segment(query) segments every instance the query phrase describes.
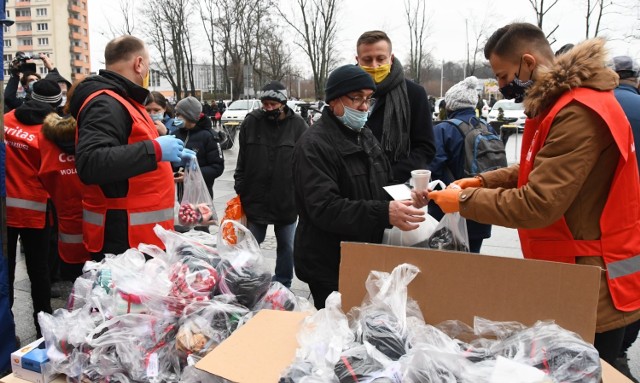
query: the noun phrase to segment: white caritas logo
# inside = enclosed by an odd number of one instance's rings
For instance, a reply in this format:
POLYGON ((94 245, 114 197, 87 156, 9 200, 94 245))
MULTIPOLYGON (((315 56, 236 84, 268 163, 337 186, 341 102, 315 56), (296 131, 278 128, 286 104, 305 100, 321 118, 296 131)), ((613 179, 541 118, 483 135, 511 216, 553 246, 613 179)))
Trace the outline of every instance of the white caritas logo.
POLYGON ((23 131, 22 128, 18 126, 13 128, 11 127, 4 126, 5 135, 7 135, 22 139, 25 139, 30 142, 34 141, 35 137, 35 135, 26 131, 23 131))
POLYGON ((75 162, 75 156, 73 155, 62 153, 61 153, 58 158, 59 158, 59 161, 63 163, 68 162, 75 162))
POLYGON ((635 151, 635 144, 633 141, 631 144, 631 152, 634 153, 635 151))

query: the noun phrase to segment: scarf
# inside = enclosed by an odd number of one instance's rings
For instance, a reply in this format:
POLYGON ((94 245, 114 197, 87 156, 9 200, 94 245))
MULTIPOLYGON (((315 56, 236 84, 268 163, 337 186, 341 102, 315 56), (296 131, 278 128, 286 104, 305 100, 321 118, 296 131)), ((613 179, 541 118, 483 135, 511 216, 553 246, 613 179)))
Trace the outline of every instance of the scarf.
POLYGON ((385 98, 383 114, 383 124, 381 144, 385 152, 389 153, 391 158, 392 162, 397 162, 400 158, 405 157, 409 154, 410 148, 410 108, 403 68, 399 60, 395 57, 391 67, 391 72, 381 83, 377 84, 377 89, 373 96, 375 98, 385 98))

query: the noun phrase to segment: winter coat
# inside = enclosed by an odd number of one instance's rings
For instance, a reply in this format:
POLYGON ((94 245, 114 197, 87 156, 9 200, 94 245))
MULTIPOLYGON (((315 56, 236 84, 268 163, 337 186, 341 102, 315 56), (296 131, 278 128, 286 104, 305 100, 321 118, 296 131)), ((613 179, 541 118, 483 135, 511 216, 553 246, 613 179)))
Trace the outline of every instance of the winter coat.
MULTIPOLYGON (((460 195, 460 211, 462 216, 481 222, 522 229, 547 227, 563 216, 574 238, 580 240, 594 240, 600 238, 600 219, 620 154, 609 129, 597 115, 581 104, 573 102, 557 113, 544 144, 537 155, 527 184, 517 189, 519 164, 481 174, 485 188, 466 188, 460 195)), ((535 117, 549 110, 562 94, 572 87, 585 87, 608 93, 618 85, 618 75, 606 66, 604 42, 597 39, 583 42, 564 55, 560 56, 548 70, 541 71, 525 99, 525 111, 529 117, 535 117)), ((603 269, 600 290, 596 331, 601 332, 619 328, 640 318, 640 311, 623 313, 613 306, 603 269)), ((576 258, 576 263, 593 265, 605 268, 601 257, 582 256, 576 258)))
MULTIPOLYGON (((183 127, 174 132, 175 137, 180 139, 185 143, 185 147, 196 152, 196 157, 208 190, 211 196, 213 196, 212 187, 213 189, 214 180, 222 174, 224 170, 224 157, 218 141, 218 134, 212 130, 212 124, 210 119, 206 116, 201 116, 192 129, 187 129, 183 127)), ((178 170, 179 166, 173 165, 174 171, 178 170)))
MULTIPOLYGON (((410 105, 410 151, 407 157, 391 163, 395 183, 401 183, 407 181, 411 176, 411 171, 417 169, 424 169, 431 161, 434 157, 436 152, 432 124, 432 116, 426 92, 423 87, 410 80, 405 79, 408 97, 410 105)), ((384 109, 384 105, 387 101, 386 95, 379 95, 375 94, 376 102, 366 124, 371 130, 376 139, 381 142, 383 131, 384 109)))
MULTIPOLYGON (((427 168, 432 171, 431 178, 434 180, 441 180, 447 185, 456 180, 464 177, 464 166, 465 162, 464 147, 464 137, 455 125, 446 121, 438 123, 434 128, 434 133, 436 145, 436 156, 427 168)), ((471 220, 467 220, 467 231, 470 239, 490 238, 491 234, 491 225, 484 224, 471 220)), ((474 108, 466 108, 451 112, 450 118, 467 122, 476 117, 474 108)), ((445 215, 437 204, 430 202, 428 210, 429 214, 439 221, 445 215)), ((488 129, 493 132, 493 128, 487 124, 488 129)))
MULTIPOLYGON (((78 135, 76 149, 76 164, 79 177, 84 184, 99 185, 104 195, 110 198, 121 198, 127 195, 130 178, 158 169, 155 149, 152 140, 146 140, 127 145, 131 132, 132 120, 127 110, 120 102, 108 95, 102 94, 91 100, 78 115, 80 108, 87 97, 98 90, 109 89, 126 98, 130 98, 143 105, 150 92, 118 74, 107 70, 101 70, 98 75, 88 77, 77 86, 70 101, 70 113, 78 122, 78 135)), ((106 215, 104 253, 118 253, 129 248, 128 233, 128 218, 125 210, 109 210, 106 215)))
POLYGON ((636 157, 640 168, 640 142, 640 93, 637 87, 629 84, 620 84, 614 91, 615 96, 622 107, 631 125, 636 146, 636 157))
POLYGON ((296 143, 307 128, 307 123, 287 106, 285 119, 281 120, 266 120, 263 110, 255 110, 248 114, 240 128, 239 139, 240 149, 237 160, 237 165, 234 175, 236 191, 240 197, 243 208, 249 221, 258 224, 290 224, 296 221, 297 215, 295 203, 292 165, 294 148, 296 143))
POLYGON ((11 75, 6 85, 4 92, 4 99, 5 103, 4 112, 6 113, 16 108, 21 105, 26 101, 30 99, 30 95, 28 94, 24 97, 18 97, 17 94, 18 86, 20 82, 20 77, 15 75, 11 75))
POLYGON ((294 245, 294 260, 296 275, 303 281, 337 285, 340 260, 340 241, 380 243, 384 229, 389 226, 389 201, 383 187, 389 184, 392 178, 389 162, 378 142, 366 126, 358 133, 348 128, 339 121, 328 108, 324 108, 321 118, 308 129, 296 145, 294 152, 294 171, 295 195, 299 216, 294 245))

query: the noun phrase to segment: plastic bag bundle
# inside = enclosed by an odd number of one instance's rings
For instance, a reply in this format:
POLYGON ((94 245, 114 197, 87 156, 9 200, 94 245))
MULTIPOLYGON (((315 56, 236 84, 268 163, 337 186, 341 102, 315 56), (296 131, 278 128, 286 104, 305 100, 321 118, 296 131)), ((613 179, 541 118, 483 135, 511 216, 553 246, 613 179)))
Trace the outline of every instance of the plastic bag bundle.
MULTIPOLYGON (((470 363, 461 355, 457 354, 443 353, 428 347, 414 347, 409 352, 401 361, 403 368, 403 382, 414 383, 430 382, 447 383, 453 383, 466 382, 462 377, 463 372, 470 363)), ((472 382, 477 383, 482 382, 479 380, 472 382)))
POLYGON ((427 213, 427 206, 422 209, 425 212, 424 221, 419 223, 419 227, 417 229, 409 231, 403 231, 396 227, 395 226, 390 229, 385 229, 382 242, 384 244, 395 246, 412 247, 425 247, 428 239, 436 229, 438 225, 438 221, 433 217, 427 213))
POLYGON ((79 309, 85 306, 90 298, 94 285, 94 281, 95 275, 84 275, 77 278, 74 282, 72 290, 67 299, 65 307, 67 310, 72 311, 79 309))
POLYGON ((344 352, 340 357, 334 368, 335 375, 337 376, 340 383, 353 383, 365 381, 370 381, 371 378, 378 374, 384 369, 383 365, 369 354, 365 346, 366 345, 357 345, 344 352))
POLYGON ((196 158, 190 160, 185 170, 184 181, 184 192, 178 212, 178 220, 180 225, 191 228, 197 226, 218 225, 218 218, 212 200, 196 158))
POLYGON ((220 257, 217 249, 203 244, 193 237, 188 235, 188 233, 178 233, 174 231, 164 229, 161 225, 154 226, 154 232, 161 240, 165 246, 166 251, 161 250, 153 252, 145 251, 145 253, 150 254, 156 258, 164 260, 167 264, 171 265, 177 262, 184 257, 191 257, 201 259, 216 267, 220 260, 220 257))
POLYGON ((466 221, 458 212, 445 214, 433 233, 427 241, 426 246, 422 244, 416 246, 442 250, 449 250, 469 252, 469 242, 466 221))
POLYGON ((207 372, 194 367, 195 366, 188 366, 184 368, 179 382, 182 383, 230 383, 230 381, 226 379, 216 376, 207 372))
POLYGON ((264 309, 286 311, 297 311, 298 307, 297 298, 294 293, 279 282, 275 281, 271 283, 267 292, 257 304, 253 308, 254 311, 258 311, 264 309))
MULTIPOLYGON (((243 210, 240 198, 239 196, 235 196, 235 197, 229 200, 226 207, 224 216, 222 221, 231 220, 236 221, 243 225, 246 225, 246 217, 243 210)), ((226 241, 231 244, 236 244, 238 241, 238 234, 236 230, 235 226, 229 223, 223 223, 220 227, 220 231, 222 231, 222 235, 225 240, 226 241)))
POLYGON ((267 292, 271 283, 272 275, 265 263, 258 244, 248 229, 236 221, 224 221, 231 224, 244 233, 242 241, 235 244, 230 244, 223 239, 219 231, 218 236, 218 248, 222 259, 217 268, 220 278, 217 291, 222 294, 232 294, 240 304, 251 309, 267 292))
POLYGON ((362 342, 368 342, 392 360, 397 360, 406 353, 409 346, 407 342, 407 317, 414 317, 419 321, 424 322, 421 312, 415 301, 408 299, 407 294, 407 286, 415 277, 419 271, 417 267, 407 264, 403 264, 395 267, 391 274, 383 272, 372 271, 366 280, 367 295, 361 307, 354 310, 350 314, 354 319, 352 326, 356 335, 356 339, 362 342))
POLYGON ((182 355, 187 356, 193 354, 197 356, 203 356, 215 348, 235 330, 242 317, 248 313, 248 309, 233 302, 223 296, 220 296, 209 302, 197 302, 191 304, 184 308, 184 313, 179 322, 179 327, 176 337, 176 348, 182 355))
POLYGON ((186 305, 192 302, 207 301, 213 297, 215 287, 219 278, 218 273, 212 265, 203 260, 188 256, 183 258, 172 266, 169 275, 169 279, 173 285, 168 295, 168 307, 179 316, 186 305))

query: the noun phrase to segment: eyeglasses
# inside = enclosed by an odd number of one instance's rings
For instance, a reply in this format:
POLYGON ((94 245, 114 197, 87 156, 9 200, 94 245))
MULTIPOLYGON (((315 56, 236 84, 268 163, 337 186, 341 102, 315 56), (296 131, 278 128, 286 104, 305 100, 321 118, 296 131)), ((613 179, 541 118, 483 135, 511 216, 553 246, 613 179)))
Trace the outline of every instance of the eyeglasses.
POLYGON ((376 99, 371 97, 369 98, 364 98, 360 96, 358 96, 352 97, 348 95, 343 95, 346 97, 351 100, 354 104, 355 107, 359 107, 365 104, 368 106, 375 104, 376 100, 376 99))

